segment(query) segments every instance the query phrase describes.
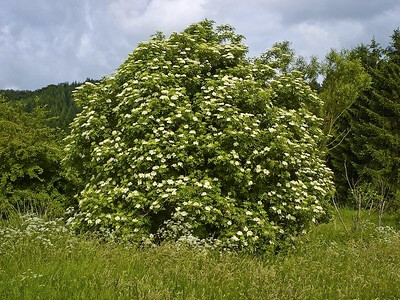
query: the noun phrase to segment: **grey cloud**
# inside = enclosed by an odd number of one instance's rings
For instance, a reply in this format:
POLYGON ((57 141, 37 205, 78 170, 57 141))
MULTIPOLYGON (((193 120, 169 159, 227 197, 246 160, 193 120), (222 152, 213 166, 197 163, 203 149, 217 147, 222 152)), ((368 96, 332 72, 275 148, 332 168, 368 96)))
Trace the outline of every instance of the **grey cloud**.
POLYGON ((284 12, 282 15, 282 20, 284 24, 293 24, 306 21, 321 21, 344 20, 348 19, 355 20, 367 20, 392 9, 397 6, 400 6, 398 0, 337 0, 333 1, 327 0, 308 0, 304 1, 282 0, 273 0, 271 1, 262 1, 258 2, 268 6, 273 10, 277 12, 284 12))
POLYGON ((34 89, 53 83, 68 81, 83 81, 86 77, 97 78, 112 73, 140 41, 146 40, 159 29, 167 34, 184 29, 188 25, 205 18, 214 19, 218 23, 228 23, 236 27, 237 32, 244 35, 252 56, 257 55, 269 48, 275 42, 285 40, 292 41, 297 53, 307 56, 314 54, 322 56, 331 48, 351 47, 361 42, 368 42, 374 34, 380 42, 387 43, 392 32, 398 25, 400 18, 400 3, 396 0, 357 0, 353 1, 339 0, 334 1, 322 0, 182 0, 73 0, 69 1, 57 0, 1 0, 0 5, 0 88, 34 89))

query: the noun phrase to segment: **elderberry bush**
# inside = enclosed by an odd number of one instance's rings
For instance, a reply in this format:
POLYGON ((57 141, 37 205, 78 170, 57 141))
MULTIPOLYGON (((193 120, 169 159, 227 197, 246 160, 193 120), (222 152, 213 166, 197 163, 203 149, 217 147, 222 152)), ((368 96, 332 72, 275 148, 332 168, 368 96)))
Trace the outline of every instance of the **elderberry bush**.
POLYGON ((80 209, 69 221, 80 229, 108 232, 139 242, 157 243, 168 240, 227 249, 235 249, 253 252, 266 252, 274 249, 312 224, 326 218, 333 187, 331 171, 326 167, 319 145, 323 138, 320 119, 315 114, 323 103, 303 80, 300 72, 282 73, 269 66, 261 59, 246 58, 247 48, 242 42, 243 38, 227 25, 215 27, 212 21, 205 20, 167 38, 160 33, 138 46, 112 76, 103 79, 97 83, 87 83, 75 90, 74 99, 83 109, 72 124, 64 162, 84 184, 78 197, 80 209))

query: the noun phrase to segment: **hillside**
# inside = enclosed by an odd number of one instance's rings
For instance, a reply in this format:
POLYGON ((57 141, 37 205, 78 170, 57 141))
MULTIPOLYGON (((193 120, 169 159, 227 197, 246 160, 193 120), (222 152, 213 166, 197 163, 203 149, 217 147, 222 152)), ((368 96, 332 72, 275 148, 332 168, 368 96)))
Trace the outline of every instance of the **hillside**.
POLYGON ((33 91, 25 90, 13 90, 9 89, 5 90, 0 90, 0 94, 3 94, 9 101, 21 101, 25 103, 26 112, 31 112, 35 106, 47 107, 50 113, 51 120, 49 125, 52 127, 57 128, 65 132, 69 132, 68 126, 80 109, 77 106, 72 99, 72 91, 82 83, 74 82, 72 83, 60 83, 56 85, 53 84, 33 91))

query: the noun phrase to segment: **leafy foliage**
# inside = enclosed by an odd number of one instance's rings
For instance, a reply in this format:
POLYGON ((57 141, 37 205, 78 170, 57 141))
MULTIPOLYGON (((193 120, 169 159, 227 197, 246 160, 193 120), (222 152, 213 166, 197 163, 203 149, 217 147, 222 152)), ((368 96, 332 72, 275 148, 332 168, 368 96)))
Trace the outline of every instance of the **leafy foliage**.
POLYGON ((311 88, 318 92, 321 88, 319 81, 318 83, 318 78, 322 72, 322 67, 316 56, 312 56, 308 59, 302 56, 295 55, 295 50, 291 47, 291 43, 288 41, 282 41, 284 42, 275 43, 272 48, 263 53, 260 58, 263 62, 269 65, 274 68, 281 73, 290 73, 294 71, 300 71, 302 74, 304 80, 309 84, 311 88))
MULTIPOLYGON (((361 93, 349 90, 354 97, 349 96, 343 97, 347 102, 352 99, 348 108, 341 119, 337 124, 337 128, 347 133, 343 138, 340 146, 330 152, 331 161, 335 171, 337 188, 343 201, 347 198, 348 183, 343 179, 344 169, 344 164, 347 164, 348 180, 354 184, 362 182, 369 185, 374 193, 386 199, 386 205, 394 204, 399 193, 400 130, 400 109, 399 87, 400 82, 399 45, 399 34, 397 30, 392 37, 392 44, 388 49, 384 50, 373 40, 369 46, 361 45, 350 52, 349 59, 358 61, 362 63, 362 67, 372 82, 369 88, 361 88, 361 93)), ((348 86, 357 81, 362 82, 362 72, 353 75, 353 80, 346 80, 348 86)), ((347 88, 346 84, 340 83, 333 94, 336 98, 341 99, 339 91, 347 88)), ((341 72, 337 74, 340 78, 344 77, 345 72, 341 72)), ((327 100, 325 103, 332 101, 322 95, 327 100)), ((355 68, 351 68, 353 74, 355 68)))
POLYGON ((371 87, 371 77, 362 64, 361 59, 349 51, 339 51, 331 50, 326 57, 324 68, 325 78, 323 82, 321 91, 319 95, 324 101, 323 113, 324 119, 324 124, 323 129, 326 135, 326 139, 323 147, 328 150, 327 161, 334 171, 334 178, 337 194, 341 202, 345 201, 350 202, 348 192, 349 188, 348 177, 353 179, 354 169, 351 162, 356 158, 350 149, 349 138, 352 133, 352 129, 350 125, 351 116, 349 114, 355 103, 363 93, 371 87))
POLYGON ((342 135, 338 130, 337 122, 347 111, 362 93, 370 87, 371 81, 370 76, 364 68, 359 58, 352 57, 348 51, 344 51, 338 52, 334 50, 331 50, 326 57, 326 62, 324 66, 326 76, 324 80, 320 96, 324 101, 325 130, 328 135, 342 135))
POLYGON ((25 112, 22 103, 14 104, 2 99, 0 104, 0 217, 6 217, 13 211, 32 211, 43 213, 60 213, 69 201, 67 195, 68 185, 60 165, 62 157, 62 150, 54 135, 54 131, 45 125, 47 121, 46 112, 42 109, 36 107, 32 113, 25 112))
POLYGON ((114 74, 98 83, 88 83, 78 88, 74 95, 76 102, 83 110, 72 123, 71 133, 68 139, 66 163, 86 185, 80 193, 79 213, 70 220, 79 227, 122 234, 138 241, 157 242, 168 239, 197 244, 206 244, 218 247, 263 251, 273 249, 292 236, 307 228, 309 224, 327 217, 328 198, 332 190, 331 173, 324 163, 323 156, 317 145, 322 141, 321 120, 310 111, 320 109, 322 102, 303 80, 299 72, 279 73, 261 60, 249 61, 246 57, 247 48, 241 43, 242 36, 235 34, 231 26, 220 26, 215 29, 212 22, 207 20, 191 26, 181 33, 174 33, 167 39, 159 33, 149 41, 140 44, 114 74))
MULTIPOLYGON (((25 105, 24 110, 27 112, 32 112, 37 107, 45 107, 47 108, 52 119, 47 122, 50 127, 56 128, 60 131, 69 132, 68 126, 71 123, 79 109, 72 99, 72 91, 81 84, 75 82, 70 84, 66 83, 61 83, 56 85, 52 85, 33 91, 0 90, 0 94, 4 94, 5 98, 13 102, 21 102, 25 105)), ((92 81, 88 79, 87 81, 92 81)))

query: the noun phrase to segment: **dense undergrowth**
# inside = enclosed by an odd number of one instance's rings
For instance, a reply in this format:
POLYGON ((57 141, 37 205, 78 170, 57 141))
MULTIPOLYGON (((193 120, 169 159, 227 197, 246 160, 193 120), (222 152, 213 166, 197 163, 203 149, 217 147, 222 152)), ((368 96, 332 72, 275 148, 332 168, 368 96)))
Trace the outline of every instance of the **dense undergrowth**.
POLYGON ((46 220, 32 215, 1 221, 0 232, 0 299, 84 299, 237 299, 395 299, 400 297, 400 276, 398 269, 400 262, 400 235, 393 216, 385 215, 382 228, 377 226, 378 215, 362 212, 360 225, 357 231, 351 230, 355 211, 342 210, 343 218, 350 232, 346 233, 337 217, 329 223, 314 227, 310 232, 297 240, 294 247, 275 255, 253 256, 244 253, 210 251, 199 248, 190 249, 166 243, 158 247, 139 250, 125 245, 102 241, 94 236, 72 234, 61 220, 46 220))

